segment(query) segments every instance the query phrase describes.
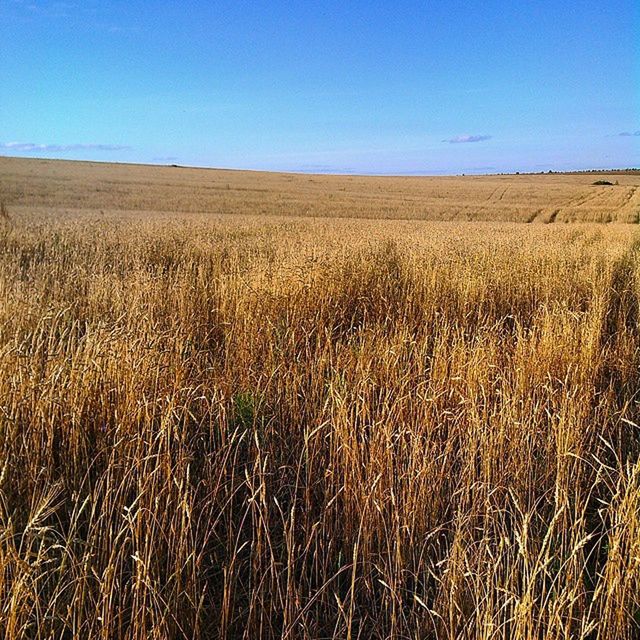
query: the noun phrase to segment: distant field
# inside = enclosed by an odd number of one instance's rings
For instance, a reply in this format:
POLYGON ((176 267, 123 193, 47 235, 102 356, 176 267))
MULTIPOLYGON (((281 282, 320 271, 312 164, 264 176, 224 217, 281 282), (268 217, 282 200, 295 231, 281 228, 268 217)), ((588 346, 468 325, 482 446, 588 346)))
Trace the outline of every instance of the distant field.
POLYGON ((592 186, 595 175, 456 178, 358 178, 248 173, 1 159, 0 289, 0 637, 10 640, 68 638, 183 640, 226 639, 635 640, 640 632, 640 241, 638 226, 618 224, 521 224, 496 220, 636 220, 638 176, 608 176, 620 186, 592 186))
POLYGON ((9 158, 0 158, 0 197, 8 206, 29 208, 152 211, 227 214, 252 214, 285 216, 536 222, 617 222, 638 223, 640 216, 640 173, 620 174, 574 174, 446 177, 381 177, 335 176, 199 169, 141 165, 126 165, 9 158), (592 183, 603 178, 618 185, 598 186, 592 183))

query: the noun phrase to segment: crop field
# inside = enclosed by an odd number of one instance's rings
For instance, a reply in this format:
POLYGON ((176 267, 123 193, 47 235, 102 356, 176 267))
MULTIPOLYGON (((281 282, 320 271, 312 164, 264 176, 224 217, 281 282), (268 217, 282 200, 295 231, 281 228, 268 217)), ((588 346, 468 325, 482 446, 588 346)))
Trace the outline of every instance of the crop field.
POLYGON ((637 173, 416 178, 296 175, 9 159, 0 160, 0 636, 5 638, 198 639, 212 638, 520 640, 637 638, 640 633, 640 230, 640 214, 640 177, 637 173))
POLYGON ((198 169, 169 166, 126 165, 9 158, 0 158, 0 195, 8 206, 33 208, 49 212, 60 210, 131 211, 161 211, 175 213, 253 214, 304 217, 331 217, 468 221, 553 222, 614 222, 637 223, 640 218, 640 171, 609 173, 436 177, 378 177, 313 175, 198 169), (595 185, 600 179, 613 184, 595 185))

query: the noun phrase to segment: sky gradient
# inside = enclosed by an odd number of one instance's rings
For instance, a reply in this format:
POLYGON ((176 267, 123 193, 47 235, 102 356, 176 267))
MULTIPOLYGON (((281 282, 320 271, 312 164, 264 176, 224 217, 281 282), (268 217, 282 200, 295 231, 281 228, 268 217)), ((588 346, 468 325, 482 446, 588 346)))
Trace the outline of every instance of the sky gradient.
POLYGON ((181 2, 0 0, 0 155, 316 172, 432 174, 562 170, 640 166, 640 4, 636 0, 503 2, 344 2, 181 2))

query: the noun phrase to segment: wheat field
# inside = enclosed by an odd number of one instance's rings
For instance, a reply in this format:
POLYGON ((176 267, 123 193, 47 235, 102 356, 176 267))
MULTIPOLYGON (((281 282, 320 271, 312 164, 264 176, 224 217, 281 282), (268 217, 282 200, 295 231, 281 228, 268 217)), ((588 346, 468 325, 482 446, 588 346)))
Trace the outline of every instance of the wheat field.
POLYGON ((13 210, 36 209, 45 213, 74 210, 119 211, 160 211, 173 213, 250 214, 304 217, 332 217, 466 221, 555 222, 613 222, 636 223, 640 220, 640 170, 609 173, 435 177, 384 177, 292 174, 240 171, 197 169, 170 166, 130 165, 9 158, 0 157, 0 196, 13 210), (614 183, 609 186, 594 185, 599 179, 614 183))
POLYGON ((638 219, 637 174, 609 176, 618 186, 596 187, 593 175, 448 178, 386 178, 299 176, 1 159, 0 164, 0 453, 0 633, 4 638, 237 639, 632 639, 640 633, 640 516, 639 297, 640 239, 636 225, 593 223, 638 219))

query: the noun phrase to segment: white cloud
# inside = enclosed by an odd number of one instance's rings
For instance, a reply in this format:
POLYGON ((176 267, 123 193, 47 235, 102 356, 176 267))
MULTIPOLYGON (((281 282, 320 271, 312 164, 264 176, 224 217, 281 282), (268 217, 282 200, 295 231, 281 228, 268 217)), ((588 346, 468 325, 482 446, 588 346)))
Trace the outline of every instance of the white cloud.
POLYGON ((96 144, 69 144, 65 145, 55 144, 40 144, 28 142, 9 142, 5 143, 0 143, 0 149, 21 152, 61 152, 89 150, 112 151, 129 149, 130 147, 126 145, 96 144))
POLYGON ((451 144, 462 143, 468 143, 479 142, 491 139, 492 136, 488 135, 461 135, 442 141, 447 142, 451 144))

